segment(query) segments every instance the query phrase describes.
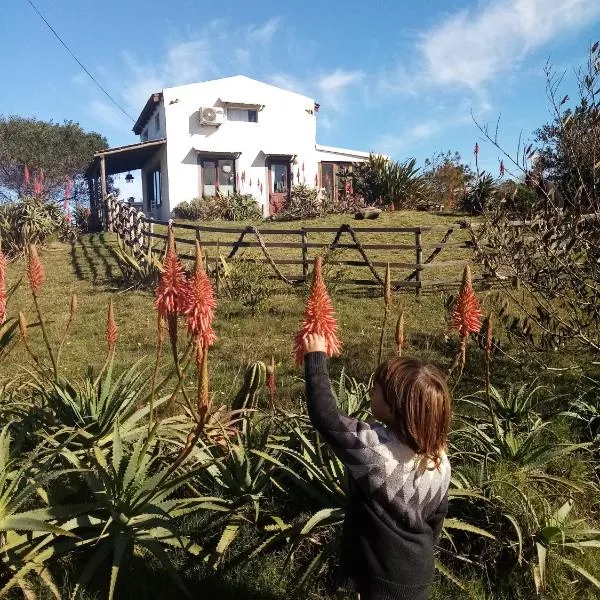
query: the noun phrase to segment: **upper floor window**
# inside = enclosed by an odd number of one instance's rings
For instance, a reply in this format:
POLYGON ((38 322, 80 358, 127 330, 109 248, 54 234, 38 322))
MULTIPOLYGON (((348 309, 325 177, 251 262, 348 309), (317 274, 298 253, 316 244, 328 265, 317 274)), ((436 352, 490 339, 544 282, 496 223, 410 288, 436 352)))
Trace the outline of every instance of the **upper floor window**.
POLYGON ((160 114, 157 112, 154 118, 155 131, 158 132, 160 129, 160 114))
POLYGON ((227 112, 227 116, 228 120, 232 121, 245 122, 257 123, 258 119, 258 111, 255 109, 249 109, 229 108, 227 112))

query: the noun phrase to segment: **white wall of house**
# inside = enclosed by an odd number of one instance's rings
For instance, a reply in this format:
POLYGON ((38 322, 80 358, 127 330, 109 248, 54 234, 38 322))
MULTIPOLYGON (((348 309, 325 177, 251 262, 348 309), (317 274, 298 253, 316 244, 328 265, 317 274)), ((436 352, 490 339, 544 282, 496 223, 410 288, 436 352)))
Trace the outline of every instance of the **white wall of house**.
POLYGON ((310 98, 241 76, 176 87, 163 90, 163 102, 166 122, 167 156, 170 186, 169 194, 171 210, 179 203, 202 195, 202 183, 198 158, 203 152, 226 153, 239 153, 235 166, 236 172, 240 177, 239 192, 253 195, 262 206, 268 206, 268 185, 265 161, 268 154, 295 154, 294 173, 295 182, 299 173, 301 182, 314 183, 317 167, 315 154, 316 120, 314 113, 314 101, 310 98), (201 125, 199 112, 202 107, 222 107, 226 116, 229 108, 246 109, 254 105, 260 105, 256 123, 227 120, 218 127, 201 125))
MULTIPOLYGON (((155 215, 165 220, 179 203, 203 196, 203 173, 199 159, 218 155, 235 155, 236 188, 238 192, 253 195, 262 206, 264 215, 269 215, 269 196, 268 157, 290 155, 294 157, 291 169, 294 184, 305 183, 311 186, 318 185, 319 162, 355 162, 368 159, 368 153, 316 145, 316 120, 315 101, 311 98, 242 76, 221 79, 164 89, 160 101, 142 130, 141 141, 166 138, 168 143, 160 156, 163 184, 162 206, 155 215), (224 121, 218 126, 200 124, 200 112, 205 106, 224 110, 224 121), (242 110, 258 109, 256 122, 238 120, 242 110)), ((147 199, 146 180, 144 174, 144 198, 147 199)), ((156 165, 147 165, 146 171, 156 165)))

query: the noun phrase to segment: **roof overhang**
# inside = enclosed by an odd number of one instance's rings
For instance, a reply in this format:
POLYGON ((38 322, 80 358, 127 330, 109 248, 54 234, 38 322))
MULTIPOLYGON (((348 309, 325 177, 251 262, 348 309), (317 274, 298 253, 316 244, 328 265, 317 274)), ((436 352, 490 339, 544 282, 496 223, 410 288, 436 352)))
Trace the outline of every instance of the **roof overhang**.
POLYGON ((256 99, 239 97, 236 95, 233 96, 227 96, 219 97, 219 102, 225 106, 237 107, 244 108, 260 110, 264 109, 264 104, 254 100, 256 99))
POLYGON ((242 152, 229 152, 209 150, 205 150, 200 148, 194 147, 193 150, 199 154, 202 155, 218 157, 238 159, 242 152))
POLYGON ((162 100, 163 96, 162 92, 151 94, 133 127, 133 131, 136 135, 140 135, 145 126, 150 118, 156 107, 162 100))
MULTIPOLYGON (((342 148, 320 145, 318 144, 314 147, 322 159, 334 161, 339 160, 346 160, 353 161, 351 160, 363 161, 368 160, 372 153, 368 152, 342 148)), ((375 153, 372 154, 379 156, 389 157, 375 153)))
POLYGON ((91 177, 98 174, 100 169, 100 163, 103 157, 104 159, 106 174, 111 175, 141 169, 147 162, 151 158, 166 144, 166 139, 160 139, 119 147, 106 149, 95 154, 93 159, 88 167, 86 171, 86 176, 91 177))
POLYGON ((278 159, 281 160, 287 160, 291 162, 295 159, 297 155, 293 153, 285 152, 270 152, 262 150, 263 154, 265 155, 267 159, 274 160, 278 159))

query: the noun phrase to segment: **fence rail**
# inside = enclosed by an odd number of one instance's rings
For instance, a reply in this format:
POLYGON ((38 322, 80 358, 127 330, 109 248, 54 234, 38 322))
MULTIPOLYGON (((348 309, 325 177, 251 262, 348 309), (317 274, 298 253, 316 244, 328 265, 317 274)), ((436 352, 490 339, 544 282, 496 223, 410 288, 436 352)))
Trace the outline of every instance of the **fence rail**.
POLYGON ((395 289, 412 288, 419 294, 422 288, 456 283, 460 277, 429 278, 426 274, 433 269, 449 269, 461 267, 470 262, 471 252, 465 259, 436 260, 440 253, 447 249, 473 249, 471 240, 449 241, 454 233, 469 228, 468 224, 458 223, 447 226, 442 225, 399 227, 354 227, 348 224, 332 227, 265 228, 260 230, 254 226, 234 227, 169 222, 148 218, 134 208, 109 196, 107 196, 106 224, 107 230, 115 232, 136 252, 143 258, 143 251, 164 252, 164 247, 154 247, 154 240, 167 241, 167 227, 172 226, 182 259, 189 259, 192 253, 181 252, 183 246, 191 249, 198 239, 203 247, 227 250, 226 260, 231 260, 242 250, 260 249, 258 256, 253 256, 251 260, 272 266, 274 276, 289 284, 307 281, 310 269, 309 251, 317 249, 356 251, 360 256, 352 260, 334 257, 329 263, 344 267, 368 269, 371 278, 344 278, 337 282, 364 286, 384 284, 384 278, 378 270, 388 266, 393 270, 405 269, 411 271, 401 279, 396 276, 391 284, 395 289), (411 241, 384 243, 363 242, 364 237, 372 234, 391 234, 403 238, 410 237, 411 241), (444 233, 440 240, 423 240, 424 233, 431 237, 437 232, 444 233), (297 272, 284 274, 280 267, 300 267, 297 272), (329 238, 325 241, 314 241, 314 236, 329 238), (223 239, 223 233, 235 239, 223 239), (277 254, 284 250, 283 256, 277 254))

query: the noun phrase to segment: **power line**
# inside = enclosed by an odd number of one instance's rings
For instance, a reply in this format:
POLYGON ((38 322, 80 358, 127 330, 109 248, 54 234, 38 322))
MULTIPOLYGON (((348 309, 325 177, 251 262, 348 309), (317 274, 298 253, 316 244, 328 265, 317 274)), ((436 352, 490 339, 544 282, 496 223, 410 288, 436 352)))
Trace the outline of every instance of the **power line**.
POLYGON ((43 21, 61 44, 89 77, 114 105, 127 117, 134 123, 135 119, 129 115, 126 111, 96 79, 77 57, 50 24, 31 0, 26 0, 28 3, 43 21))

